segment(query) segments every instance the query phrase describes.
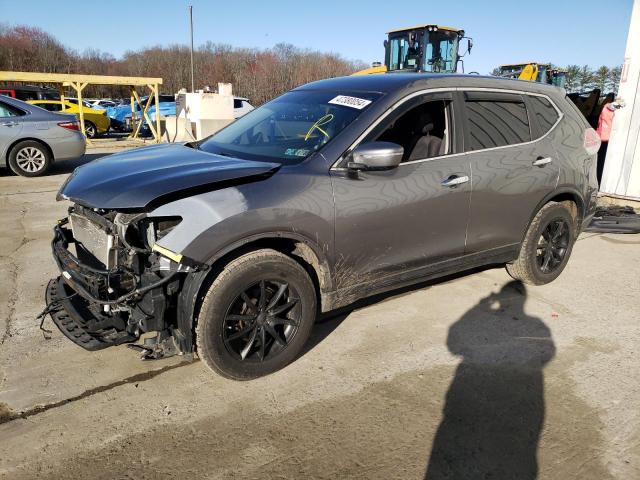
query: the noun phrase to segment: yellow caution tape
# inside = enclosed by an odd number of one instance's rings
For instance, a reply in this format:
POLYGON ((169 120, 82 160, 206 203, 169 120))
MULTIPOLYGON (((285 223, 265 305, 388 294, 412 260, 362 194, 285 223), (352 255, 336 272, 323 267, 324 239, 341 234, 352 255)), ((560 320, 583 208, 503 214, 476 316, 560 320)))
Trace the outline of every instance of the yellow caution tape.
POLYGON ((171 251, 170 250, 158 245, 159 244, 154 244, 152 248, 152 251, 154 251, 172 260, 177 263, 180 263, 183 257, 181 254, 178 254, 171 251))

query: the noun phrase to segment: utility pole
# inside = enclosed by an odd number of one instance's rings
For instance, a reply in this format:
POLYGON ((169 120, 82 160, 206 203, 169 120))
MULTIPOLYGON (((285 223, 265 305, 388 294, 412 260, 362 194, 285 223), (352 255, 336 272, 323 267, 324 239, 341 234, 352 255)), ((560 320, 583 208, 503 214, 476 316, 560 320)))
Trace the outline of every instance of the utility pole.
POLYGON ((191 92, 193 93, 195 92, 194 83, 194 63, 193 54, 194 50, 193 33, 193 21, 192 12, 193 8, 191 4, 189 7, 190 29, 191 48, 190 52, 191 64, 191 92))

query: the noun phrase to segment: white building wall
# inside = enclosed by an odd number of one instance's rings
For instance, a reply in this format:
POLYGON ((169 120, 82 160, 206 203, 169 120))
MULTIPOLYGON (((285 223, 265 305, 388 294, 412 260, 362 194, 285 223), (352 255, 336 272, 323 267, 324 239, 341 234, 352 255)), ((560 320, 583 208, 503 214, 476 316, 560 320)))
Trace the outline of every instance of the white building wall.
POLYGON ((615 112, 614 120, 604 168, 601 189, 603 193, 615 195, 635 200, 640 200, 640 0, 634 0, 623 69, 618 95, 625 102, 625 107, 620 109, 615 112))

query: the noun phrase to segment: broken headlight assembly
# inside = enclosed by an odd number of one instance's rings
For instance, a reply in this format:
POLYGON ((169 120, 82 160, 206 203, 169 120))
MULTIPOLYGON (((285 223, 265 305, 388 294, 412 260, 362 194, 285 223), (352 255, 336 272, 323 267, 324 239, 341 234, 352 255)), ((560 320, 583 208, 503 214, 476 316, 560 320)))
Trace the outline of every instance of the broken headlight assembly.
POLYGON ((180 224, 182 217, 150 217, 145 213, 134 214, 86 208, 75 204, 69 211, 69 216, 54 227, 53 254, 61 273, 60 277, 51 281, 47 288, 47 309, 52 311, 54 321, 70 339, 87 349, 98 349, 108 345, 134 341, 143 332, 157 331, 166 337, 174 325, 172 320, 183 279, 181 275, 199 269, 180 254, 157 244, 180 224))

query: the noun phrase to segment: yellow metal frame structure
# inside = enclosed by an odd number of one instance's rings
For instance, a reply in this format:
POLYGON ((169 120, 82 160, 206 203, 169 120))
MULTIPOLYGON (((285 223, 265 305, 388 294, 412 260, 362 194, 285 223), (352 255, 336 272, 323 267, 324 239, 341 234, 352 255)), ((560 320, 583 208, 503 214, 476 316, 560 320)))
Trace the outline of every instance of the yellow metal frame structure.
MULTIPOLYGON (((148 114, 148 109, 151 104, 151 97, 155 97, 155 104, 159 106, 159 87, 163 82, 163 78, 92 75, 29 72, 0 71, 0 81, 11 82, 44 83, 58 84, 61 100, 64 101, 64 91, 63 87, 68 86, 75 90, 78 101, 80 123, 82 132, 86 135, 84 121, 84 107, 82 101, 82 92, 89 84, 102 85, 115 85, 126 86, 130 87, 131 99, 132 119, 135 118, 135 101, 143 108, 143 117, 147 122, 156 143, 161 141, 160 119, 159 108, 156 108, 155 126, 148 114), (144 107, 135 87, 147 87, 151 93, 144 107)), ((137 138, 142 125, 141 121, 136 123, 134 131, 129 138, 137 138)), ((87 143, 91 142, 87 138, 87 143)))

